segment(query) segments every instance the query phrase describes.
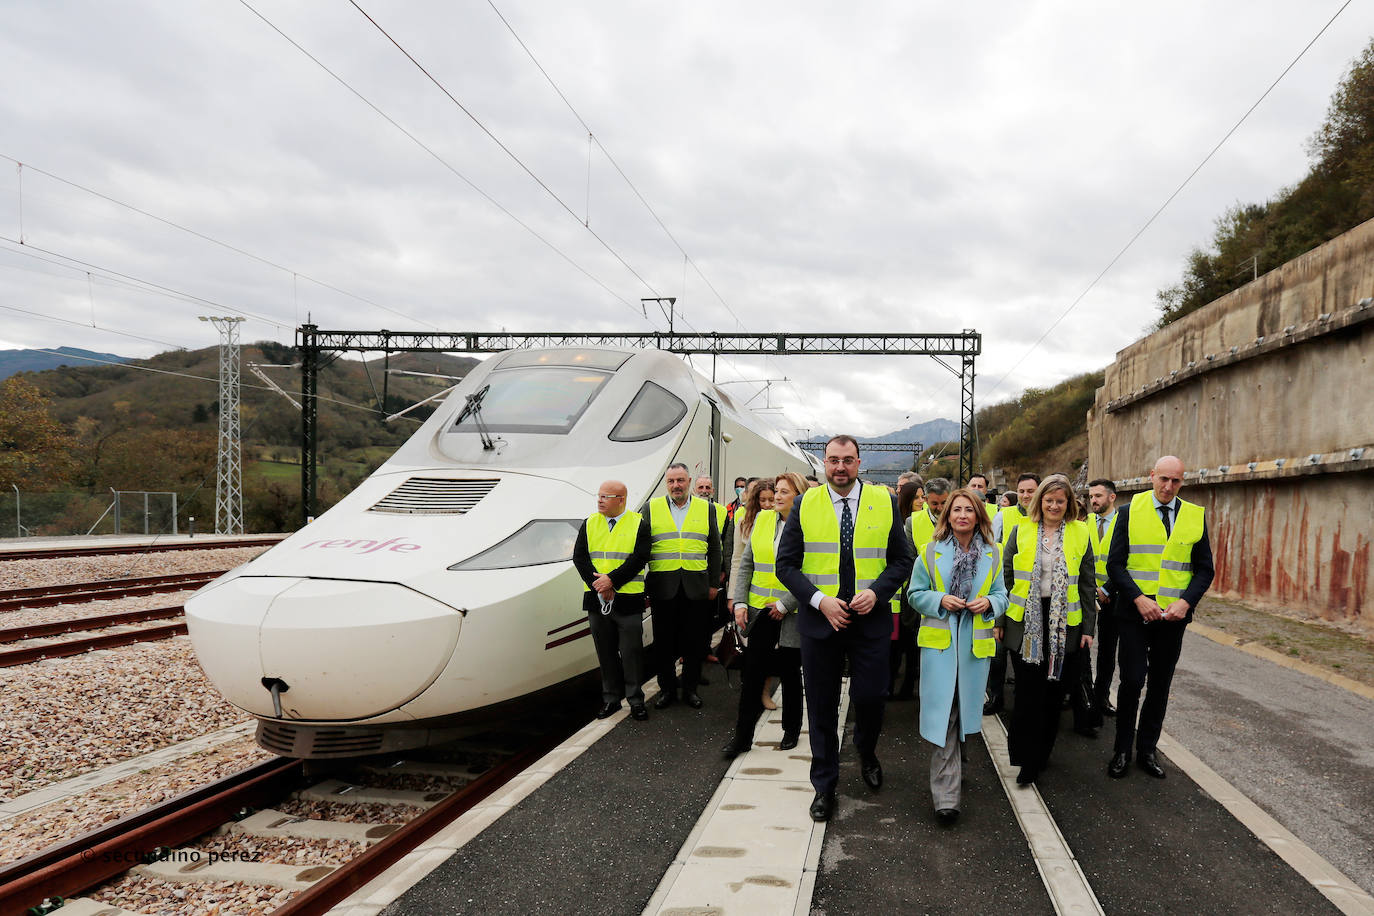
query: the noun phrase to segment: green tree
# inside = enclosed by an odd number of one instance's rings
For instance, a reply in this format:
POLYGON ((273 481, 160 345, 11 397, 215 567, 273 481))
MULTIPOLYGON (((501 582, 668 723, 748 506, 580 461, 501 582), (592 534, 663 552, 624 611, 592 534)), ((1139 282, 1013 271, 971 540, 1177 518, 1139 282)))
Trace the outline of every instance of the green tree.
POLYGON ((0 383, 0 487, 18 486, 22 490, 50 490, 69 482, 77 468, 72 452, 75 442, 68 432, 49 412, 49 401, 38 388, 16 375, 0 383))

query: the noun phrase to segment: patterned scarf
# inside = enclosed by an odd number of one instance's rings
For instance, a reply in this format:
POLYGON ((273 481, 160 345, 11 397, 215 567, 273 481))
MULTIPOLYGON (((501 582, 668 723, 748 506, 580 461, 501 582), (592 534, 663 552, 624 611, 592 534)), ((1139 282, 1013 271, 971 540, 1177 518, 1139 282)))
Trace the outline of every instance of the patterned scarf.
POLYGON ((1051 583, 1048 634, 1044 630, 1039 605, 1041 592, 1042 560, 1050 551, 1041 547, 1040 540, 1043 536, 1043 527, 1036 525, 1036 553, 1031 572, 1031 579, 1024 621, 1024 635, 1020 654, 1026 662, 1039 663, 1045 659, 1045 643, 1048 638, 1048 664, 1047 679, 1053 681, 1061 679, 1065 652, 1067 621, 1067 597, 1068 575, 1066 562, 1063 553, 1063 524, 1055 533, 1058 550, 1054 553, 1055 561, 1049 572, 1051 583))
POLYGON ((980 533, 975 530, 967 550, 960 548, 958 540, 951 538, 956 550, 955 562, 951 572, 949 589, 949 593, 966 601, 971 599, 974 589, 973 580, 977 564, 985 549, 985 545, 980 533))

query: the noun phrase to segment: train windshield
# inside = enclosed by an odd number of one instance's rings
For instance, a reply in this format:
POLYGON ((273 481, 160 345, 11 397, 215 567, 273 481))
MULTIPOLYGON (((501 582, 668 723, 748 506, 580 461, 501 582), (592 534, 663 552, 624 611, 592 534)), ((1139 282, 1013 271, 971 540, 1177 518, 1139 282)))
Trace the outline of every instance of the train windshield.
POLYGON ((478 432, 478 420, 490 432, 567 434, 613 374, 593 369, 550 366, 532 366, 496 370, 487 377, 487 389, 480 403, 480 416, 469 410, 449 430, 455 432, 478 432))

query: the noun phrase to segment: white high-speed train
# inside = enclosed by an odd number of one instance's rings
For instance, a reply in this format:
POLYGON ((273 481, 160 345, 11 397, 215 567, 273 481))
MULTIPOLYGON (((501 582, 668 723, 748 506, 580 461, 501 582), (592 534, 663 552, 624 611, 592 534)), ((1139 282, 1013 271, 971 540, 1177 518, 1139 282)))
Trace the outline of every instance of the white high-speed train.
POLYGON ((631 508, 662 492, 666 465, 677 460, 727 486, 736 476, 815 471, 815 460, 670 353, 654 350, 554 348, 506 351, 481 363, 392 457, 337 505, 251 562, 208 584, 185 603, 188 631, 204 671, 228 701, 259 718, 257 741, 278 754, 308 758, 350 756, 419 746, 448 737, 456 728, 494 719, 598 667, 581 600, 582 584, 569 559, 580 522, 594 510, 597 487, 608 478, 625 482, 631 508))

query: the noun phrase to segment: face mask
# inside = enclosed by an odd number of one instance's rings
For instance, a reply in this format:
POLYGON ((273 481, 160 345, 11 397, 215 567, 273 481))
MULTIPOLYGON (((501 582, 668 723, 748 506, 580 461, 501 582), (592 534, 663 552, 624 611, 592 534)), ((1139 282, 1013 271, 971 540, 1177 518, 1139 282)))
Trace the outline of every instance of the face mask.
POLYGON ((742 494, 744 488, 740 487, 735 488, 736 497, 739 498, 742 494))

